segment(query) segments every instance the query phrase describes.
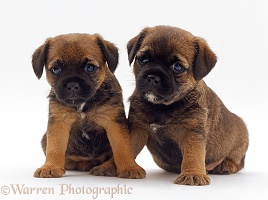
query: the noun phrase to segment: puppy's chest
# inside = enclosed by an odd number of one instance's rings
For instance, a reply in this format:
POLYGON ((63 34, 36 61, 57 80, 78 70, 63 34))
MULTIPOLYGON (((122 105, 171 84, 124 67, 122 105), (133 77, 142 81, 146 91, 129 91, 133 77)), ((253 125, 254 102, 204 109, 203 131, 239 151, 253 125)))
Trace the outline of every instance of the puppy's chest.
POLYGON ((90 118, 86 113, 82 112, 79 113, 80 117, 77 122, 73 125, 72 129, 76 131, 76 134, 80 133, 85 140, 90 140, 92 136, 91 135, 92 132, 96 132, 102 134, 106 131, 101 127, 99 126, 92 120, 90 118))
POLYGON ((168 132, 169 132, 169 128, 171 125, 172 117, 167 115, 163 113, 159 113, 156 115, 150 115, 148 116, 149 126, 149 130, 151 134, 151 139, 158 141, 158 143, 162 144, 164 141, 162 136, 165 135, 169 135, 168 132))
POLYGON ((82 120, 76 122, 72 127, 70 134, 67 150, 67 155, 72 155, 81 156, 93 159, 105 154, 110 154, 111 150, 105 129, 99 126, 85 116, 80 119, 82 120))
POLYGON ((161 108, 163 109, 157 109, 151 110, 145 115, 147 115, 147 119, 148 125, 152 140, 156 140, 159 144, 162 144, 166 141, 163 137, 163 135, 168 138, 173 139, 174 135, 179 135, 180 129, 180 122, 182 121, 181 114, 180 110, 172 109, 167 109, 161 108))
POLYGON ((174 114, 173 112, 169 112, 161 110, 154 110, 147 113, 147 119, 149 123, 149 127, 151 132, 156 134, 156 133, 164 131, 171 125, 174 120, 174 114))
POLYGON ((161 112, 157 112, 153 111, 155 112, 148 112, 147 114, 147 118, 149 122, 149 124, 156 124, 160 126, 165 125, 169 122, 169 118, 171 117, 170 115, 160 111, 161 112))

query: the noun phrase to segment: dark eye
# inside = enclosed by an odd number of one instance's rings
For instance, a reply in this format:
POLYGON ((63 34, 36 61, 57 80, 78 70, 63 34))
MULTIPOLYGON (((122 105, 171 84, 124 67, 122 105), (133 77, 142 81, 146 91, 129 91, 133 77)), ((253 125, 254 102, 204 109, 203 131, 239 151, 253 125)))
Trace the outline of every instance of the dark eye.
POLYGON ((147 63, 148 61, 149 63, 149 58, 147 56, 143 55, 138 58, 139 63, 143 65, 147 63))
POLYGON ((56 75, 60 74, 62 70, 61 69, 59 66, 55 66, 51 68, 52 73, 56 74, 56 75))
POLYGON ((185 70, 185 68, 178 62, 174 63, 171 67, 172 71, 178 74, 184 72, 185 70))
POLYGON ((95 72, 96 68, 95 65, 94 65, 90 63, 86 64, 86 66, 84 68, 84 69, 86 73, 91 73, 95 72))

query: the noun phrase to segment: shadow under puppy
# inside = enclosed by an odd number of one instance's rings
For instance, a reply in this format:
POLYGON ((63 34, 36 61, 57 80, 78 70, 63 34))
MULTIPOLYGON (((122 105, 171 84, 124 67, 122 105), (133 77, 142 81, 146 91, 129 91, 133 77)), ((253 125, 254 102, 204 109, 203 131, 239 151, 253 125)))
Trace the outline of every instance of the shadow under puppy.
POLYGON ((66 34, 47 39, 46 42, 35 51, 32 58, 32 66, 36 75, 40 80, 45 66, 47 80, 51 87, 49 98, 49 115, 47 131, 42 140, 42 146, 46 156, 45 164, 34 172, 34 177, 60 177, 65 173, 65 169, 85 171, 91 170, 91 174, 98 175, 116 176, 126 178, 141 178, 145 177, 145 171, 136 164, 132 151, 122 97, 121 87, 113 73, 117 67, 118 61, 118 49, 110 42, 105 40, 98 34, 91 35, 87 34, 66 34), (106 170, 106 161, 113 166, 113 170, 106 170))
POLYGON ((206 185, 211 182, 206 172, 214 174, 229 174, 234 173, 242 169, 244 165, 245 154, 248 146, 248 134, 246 126, 241 118, 230 112, 216 95, 205 83, 202 78, 208 74, 215 65, 217 60, 215 55, 202 38, 196 37, 190 33, 178 28, 166 26, 158 26, 143 29, 141 33, 129 41, 127 46, 130 65, 134 60, 134 71, 136 82, 136 87, 130 99, 129 124, 134 155, 137 156, 146 144, 156 164, 160 167, 168 171, 180 173, 175 183, 185 185, 206 185))

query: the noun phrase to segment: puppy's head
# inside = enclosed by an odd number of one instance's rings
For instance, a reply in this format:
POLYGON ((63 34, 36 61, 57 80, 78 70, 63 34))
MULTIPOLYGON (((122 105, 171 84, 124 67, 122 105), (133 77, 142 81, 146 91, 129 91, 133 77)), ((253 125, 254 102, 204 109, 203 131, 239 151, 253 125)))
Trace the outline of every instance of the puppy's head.
POLYGON ((136 87, 138 92, 148 101, 155 104, 162 104, 169 105, 183 98, 195 87, 196 83, 209 73, 211 69, 215 66, 217 60, 215 55, 202 38, 196 37, 188 32, 178 28, 166 26, 157 26, 155 27, 143 29, 140 34, 130 40, 127 46, 129 62, 131 64, 134 60, 134 73, 136 80, 136 87))
POLYGON ((33 69, 37 77, 40 79, 43 72, 44 67, 46 71, 46 77, 53 93, 55 93, 58 100, 68 105, 74 106, 79 105, 89 100, 93 96, 104 80, 106 76, 115 71, 118 63, 118 49, 111 43, 105 40, 98 34, 91 35, 87 34, 66 34, 47 39, 46 42, 35 51, 32 57, 32 63, 33 69))

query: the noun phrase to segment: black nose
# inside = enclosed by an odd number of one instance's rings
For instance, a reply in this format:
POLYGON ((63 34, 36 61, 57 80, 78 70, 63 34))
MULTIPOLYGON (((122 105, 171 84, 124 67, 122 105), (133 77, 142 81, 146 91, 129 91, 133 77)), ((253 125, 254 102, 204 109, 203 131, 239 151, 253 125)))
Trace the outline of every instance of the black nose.
POLYGON ((161 78, 159 76, 155 75, 147 75, 146 79, 149 84, 153 85, 157 85, 161 82, 161 78))
POLYGON ((68 90, 73 91, 73 92, 78 91, 80 87, 79 83, 75 82, 71 82, 67 84, 67 86, 68 90))

